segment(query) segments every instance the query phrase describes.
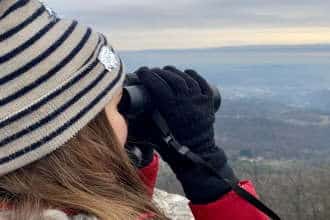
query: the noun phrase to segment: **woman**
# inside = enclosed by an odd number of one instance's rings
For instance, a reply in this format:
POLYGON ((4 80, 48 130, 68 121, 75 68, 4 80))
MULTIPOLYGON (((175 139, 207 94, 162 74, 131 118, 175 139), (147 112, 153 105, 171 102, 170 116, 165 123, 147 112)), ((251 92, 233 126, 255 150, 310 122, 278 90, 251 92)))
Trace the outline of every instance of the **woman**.
MULTIPOLYGON (((232 192, 229 187, 202 167, 187 160, 160 143, 148 123, 138 124, 130 121, 129 130, 122 114, 118 110, 125 76, 119 59, 102 35, 80 25, 76 21, 62 20, 37 0, 0 0, 0 7, 0 178, 1 206, 0 219, 98 219, 102 220, 117 219, 168 219, 151 201, 150 196, 154 187, 158 168, 158 157, 150 147, 140 144, 139 140, 147 139, 158 144, 157 149, 162 157, 171 167, 182 184, 194 215, 198 219, 267 219, 262 214, 232 192), (127 140, 128 133, 135 138, 136 146, 143 152, 139 162, 133 165, 124 147, 127 140)), ((140 68, 137 72, 138 77, 152 95, 152 100, 169 125, 176 139, 182 144, 211 163, 229 179, 237 179, 228 165, 224 152, 214 144, 213 124, 214 114, 210 89, 206 81, 193 71, 182 72, 172 67, 161 69, 140 68)), ((240 182, 239 184, 251 192, 255 193, 250 182, 240 182)))

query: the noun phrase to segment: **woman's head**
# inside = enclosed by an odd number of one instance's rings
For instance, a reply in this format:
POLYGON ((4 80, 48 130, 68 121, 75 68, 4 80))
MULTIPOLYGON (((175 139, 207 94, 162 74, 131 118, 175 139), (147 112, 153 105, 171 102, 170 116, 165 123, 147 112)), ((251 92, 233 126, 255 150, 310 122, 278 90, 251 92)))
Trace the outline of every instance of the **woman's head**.
POLYGON ((122 89, 122 85, 125 75, 119 58, 104 36, 74 21, 60 19, 50 12, 37 0, 24 1, 2 0, 0 4, 1 27, 0 46, 1 61, 0 68, 0 176, 20 168, 41 158, 57 149, 71 138, 100 112, 105 108, 118 90, 122 89))
POLYGON ((15 211, 16 219, 27 219, 28 213, 37 214, 46 208, 72 209, 96 215, 102 219, 134 219, 139 213, 152 212, 157 213, 156 209, 148 200, 143 186, 123 147, 127 136, 127 127, 123 118, 117 110, 117 106, 125 77, 120 59, 102 34, 95 32, 90 28, 82 26, 75 21, 61 19, 37 0, 0 0, 1 29, 0 44, 1 63, 0 67, 0 183, 2 204, 9 204, 15 211))

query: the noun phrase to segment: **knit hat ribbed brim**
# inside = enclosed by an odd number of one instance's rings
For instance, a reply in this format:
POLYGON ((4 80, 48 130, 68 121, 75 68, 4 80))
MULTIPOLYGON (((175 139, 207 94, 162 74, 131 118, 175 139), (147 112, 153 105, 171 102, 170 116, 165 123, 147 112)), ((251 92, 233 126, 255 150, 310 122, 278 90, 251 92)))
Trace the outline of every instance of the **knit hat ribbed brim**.
POLYGON ((0 0, 0 175, 6 174, 41 158, 58 148, 71 138, 103 109, 117 91, 122 88, 124 77, 121 61, 103 35, 92 31, 91 29, 80 25, 75 21, 59 19, 54 13, 37 0, 0 0))

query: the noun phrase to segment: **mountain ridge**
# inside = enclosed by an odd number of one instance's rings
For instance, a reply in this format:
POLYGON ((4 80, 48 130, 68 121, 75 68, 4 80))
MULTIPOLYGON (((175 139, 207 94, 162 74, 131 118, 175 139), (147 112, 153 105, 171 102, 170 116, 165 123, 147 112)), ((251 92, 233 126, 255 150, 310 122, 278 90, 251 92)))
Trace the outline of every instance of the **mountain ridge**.
POLYGON ((230 46, 208 47, 195 48, 165 49, 160 48, 158 49, 153 49, 131 50, 120 50, 125 53, 144 52, 182 52, 186 51, 187 52, 192 52, 197 51, 195 52, 205 51, 224 50, 243 51, 253 51, 257 50, 266 51, 273 51, 286 49, 295 50, 301 50, 299 51, 306 50, 329 51, 330 53, 330 44, 277 44, 279 45, 274 44, 271 44, 267 45, 246 45, 230 46))

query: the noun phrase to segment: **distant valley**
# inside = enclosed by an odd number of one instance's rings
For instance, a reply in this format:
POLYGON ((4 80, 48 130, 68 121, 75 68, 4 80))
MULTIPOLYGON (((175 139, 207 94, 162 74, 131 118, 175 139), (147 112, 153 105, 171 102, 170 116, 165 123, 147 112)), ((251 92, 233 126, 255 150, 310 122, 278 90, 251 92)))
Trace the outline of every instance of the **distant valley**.
POLYGON ((221 110, 217 113, 216 131, 218 144, 226 149, 234 159, 247 149, 253 157, 261 156, 265 158, 313 160, 315 158, 330 159, 330 153, 330 89, 330 45, 298 45, 296 46, 256 46, 177 50, 160 50, 123 52, 122 56, 128 72, 132 72, 138 67, 143 65, 152 67, 170 64, 183 68, 194 68, 209 81, 219 87, 224 101, 221 110))

